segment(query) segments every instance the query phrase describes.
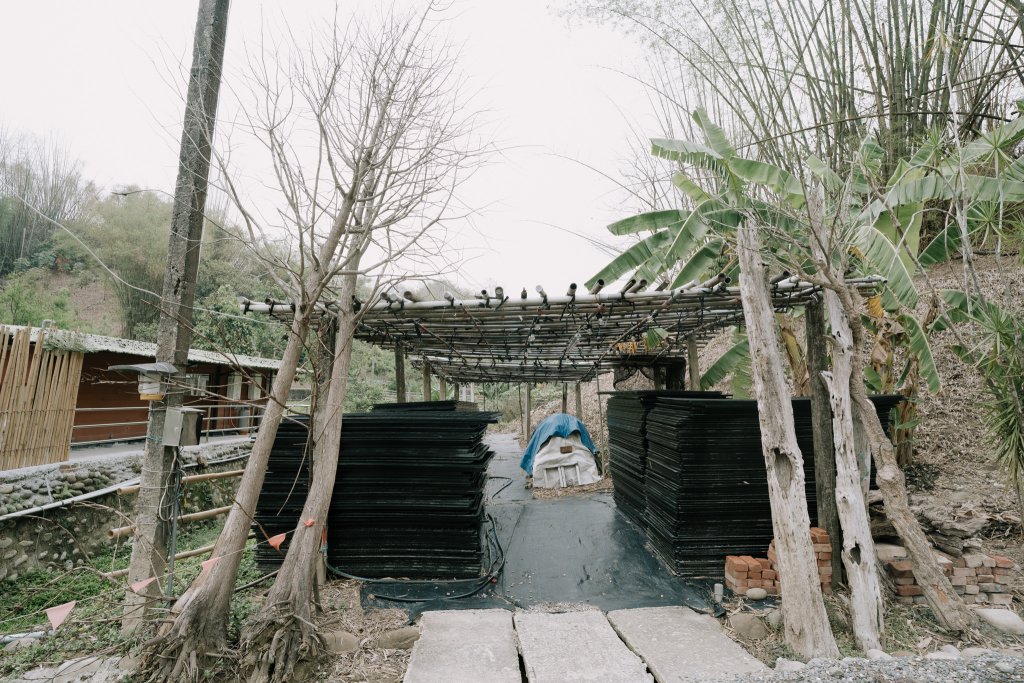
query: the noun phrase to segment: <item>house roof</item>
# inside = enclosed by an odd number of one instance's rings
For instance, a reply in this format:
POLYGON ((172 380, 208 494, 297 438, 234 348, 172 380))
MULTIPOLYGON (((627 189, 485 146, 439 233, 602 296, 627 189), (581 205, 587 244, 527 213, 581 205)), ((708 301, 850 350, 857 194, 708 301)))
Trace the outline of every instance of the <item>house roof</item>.
MULTIPOLYGON (((77 351, 85 353, 109 352, 154 359, 156 354, 156 344, 153 343, 51 328, 27 327, 12 325, 4 325, 10 329, 30 329, 32 343, 37 341, 41 333, 45 331, 45 345, 49 348, 77 351)), ((190 349, 188 357, 190 363, 203 363, 257 369, 279 369, 281 360, 198 349, 190 349)))

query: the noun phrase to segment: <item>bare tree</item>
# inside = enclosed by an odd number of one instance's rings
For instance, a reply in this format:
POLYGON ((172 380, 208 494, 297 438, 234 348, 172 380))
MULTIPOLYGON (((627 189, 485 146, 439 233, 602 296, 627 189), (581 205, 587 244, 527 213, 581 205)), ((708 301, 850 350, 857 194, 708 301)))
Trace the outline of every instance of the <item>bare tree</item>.
POLYGON ((292 247, 288 261, 272 262, 268 272, 291 297, 295 305, 287 346, 254 447, 223 531, 207 566, 172 609, 173 621, 151 645, 145 665, 154 680, 196 679, 205 663, 225 648, 228 611, 240 560, 277 428, 284 416, 287 395, 313 324, 334 317, 338 325, 330 372, 322 388, 311 426, 313 482, 298 526, 290 536, 287 556, 262 609, 243 632, 243 662, 251 680, 290 680, 298 660, 316 655, 321 646, 312 624, 310 604, 315 565, 335 477, 353 332, 359 315, 355 300, 357 277, 369 278, 377 291, 405 266, 425 264, 439 249, 438 229, 453 216, 455 191, 477 159, 470 136, 471 118, 464 108, 451 49, 436 36, 437 9, 432 3, 420 15, 384 18, 377 26, 354 21, 342 30, 332 21, 305 46, 290 33, 287 46, 271 45, 255 58, 246 129, 258 140, 269 161, 275 197, 272 208, 262 212, 249 200, 225 157, 221 161, 224 188, 241 215, 248 241, 264 245, 284 237, 292 247))

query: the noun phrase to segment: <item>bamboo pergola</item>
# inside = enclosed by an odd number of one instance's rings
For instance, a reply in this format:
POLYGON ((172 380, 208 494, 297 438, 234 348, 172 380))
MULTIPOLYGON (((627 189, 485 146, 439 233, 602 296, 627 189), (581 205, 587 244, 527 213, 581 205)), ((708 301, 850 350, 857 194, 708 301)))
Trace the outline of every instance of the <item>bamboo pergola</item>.
MULTIPOLYGON (((399 348, 417 365, 426 364, 432 373, 451 382, 578 382, 592 380, 597 374, 624 366, 656 367, 684 363, 690 353, 718 330, 744 322, 738 287, 729 287, 729 279, 722 273, 704 282, 695 281, 674 290, 645 291, 633 281, 617 292, 604 291, 600 285, 582 294, 573 283, 564 295, 551 296, 540 286, 533 292, 509 296, 497 287, 493 293, 484 290, 473 299, 457 299, 450 295, 439 301, 420 300, 409 291, 402 294, 384 293, 368 306, 353 302, 360 316, 356 338, 384 348, 399 348), (658 332, 648 340, 648 331, 658 332)), ((817 300, 819 287, 784 273, 770 281, 774 310, 783 311, 817 300)), ((289 323, 295 310, 290 302, 271 301, 259 302, 241 299, 242 312, 268 315, 289 323)), ((872 291, 885 280, 877 275, 849 280, 852 285, 863 291, 872 291)), ((314 316, 331 315, 338 304, 319 304, 314 316)))

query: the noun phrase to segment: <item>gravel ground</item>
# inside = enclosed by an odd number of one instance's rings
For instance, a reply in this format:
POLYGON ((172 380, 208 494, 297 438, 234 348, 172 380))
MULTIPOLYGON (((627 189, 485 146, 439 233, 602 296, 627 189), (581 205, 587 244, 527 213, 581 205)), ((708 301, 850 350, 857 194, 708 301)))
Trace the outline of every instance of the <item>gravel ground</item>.
POLYGON ((1024 682, 1024 658, 992 654, 987 654, 972 658, 942 659, 927 659, 923 657, 899 657, 883 660, 871 660, 856 658, 847 658, 841 661, 833 660, 813 660, 800 670, 789 672, 770 671, 742 676, 730 680, 730 683, 757 683, 853 681, 868 683, 989 683, 1024 682))

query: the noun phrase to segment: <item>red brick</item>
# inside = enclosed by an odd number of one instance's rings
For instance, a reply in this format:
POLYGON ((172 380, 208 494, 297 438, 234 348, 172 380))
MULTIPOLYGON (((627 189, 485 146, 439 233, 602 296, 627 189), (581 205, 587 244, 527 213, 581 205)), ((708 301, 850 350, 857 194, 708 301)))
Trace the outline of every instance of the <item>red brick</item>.
POLYGON ((771 560, 766 557, 764 558, 754 558, 757 560, 761 567, 762 572, 767 569, 771 569, 772 564, 771 560))
POLYGON ((777 596, 779 593, 779 588, 776 584, 771 586, 765 586, 764 588, 766 592, 770 595, 777 596))
MULTIPOLYGON (((916 585, 916 579, 912 578, 896 578, 893 580, 895 585, 916 585)), ((965 585, 964 583, 960 585, 965 585)))
POLYGON ((982 566, 986 568, 994 568, 996 565, 994 558, 990 556, 983 556, 982 561, 982 566))
POLYGON ((913 596, 922 595, 923 592, 919 585, 909 585, 907 586, 896 586, 896 592, 898 596, 913 596))
POLYGON ((965 586, 965 593, 971 595, 975 595, 979 593, 980 589, 978 585, 974 584, 965 586))
POLYGON ((747 591, 747 588, 743 586, 737 586, 731 589, 731 590, 735 593, 739 595, 745 595, 747 591))
POLYGON ((991 558, 995 561, 995 566, 999 568, 1012 568, 1014 564, 1013 560, 1004 556, 992 555, 991 558))
POLYGON ((954 586, 967 586, 967 577, 963 576, 952 576, 950 579, 951 584, 954 586))
POLYGON ((1010 568, 996 567, 992 569, 992 573, 997 576, 1006 576, 1012 574, 1013 570, 1010 568))
POLYGON ((825 577, 829 576, 833 573, 833 569, 830 563, 827 565, 818 567, 818 572, 819 576, 825 577))
POLYGON ((762 579, 774 580, 777 579, 778 575, 776 571, 772 569, 762 569, 762 579))
POLYGON ((983 575, 979 574, 977 578, 979 583, 980 584, 987 583, 991 583, 995 581, 995 577, 991 574, 987 574, 983 575))
POLYGON ((831 584, 829 583, 822 583, 821 586, 822 592, 826 594, 831 594, 832 592, 831 584))
POLYGON ((830 567, 833 565, 830 559, 819 559, 815 562, 819 568, 830 567))
POLYGON ((957 557, 953 558, 954 567, 962 568, 967 566, 966 560, 962 557, 957 557))
POLYGON ((885 567, 890 576, 899 577, 913 577, 912 563, 905 560, 899 561, 891 561, 886 563, 885 567))
POLYGON ((810 534, 812 542, 817 543, 829 543, 829 537, 827 533, 824 529, 817 527, 810 527, 810 534))
POLYGON ((965 576, 972 577, 976 575, 976 572, 974 568, 960 567, 959 566, 954 568, 953 573, 954 576, 965 576))
POLYGON ((831 546, 827 543, 820 544, 816 543, 812 545, 812 550, 816 553, 831 552, 831 546))
POLYGON ((1010 605, 1012 602, 1013 596, 1009 594, 993 594, 989 596, 992 604, 997 605, 1010 605))
POLYGON ((762 571, 755 571, 753 572, 748 572, 748 580, 762 580, 762 571))
POLYGON ((741 560, 738 556, 730 555, 726 557, 725 567, 728 572, 730 570, 734 572, 741 571, 746 572, 746 563, 741 560))
POLYGON ((832 560, 832 552, 817 552, 816 555, 818 560, 832 560))
POLYGON ((777 555, 774 550, 771 546, 767 552, 767 556, 773 566, 777 563, 777 555))
POLYGON ((760 571, 760 563, 751 556, 741 556, 740 559, 745 563, 747 568, 747 572, 751 572, 760 571))

